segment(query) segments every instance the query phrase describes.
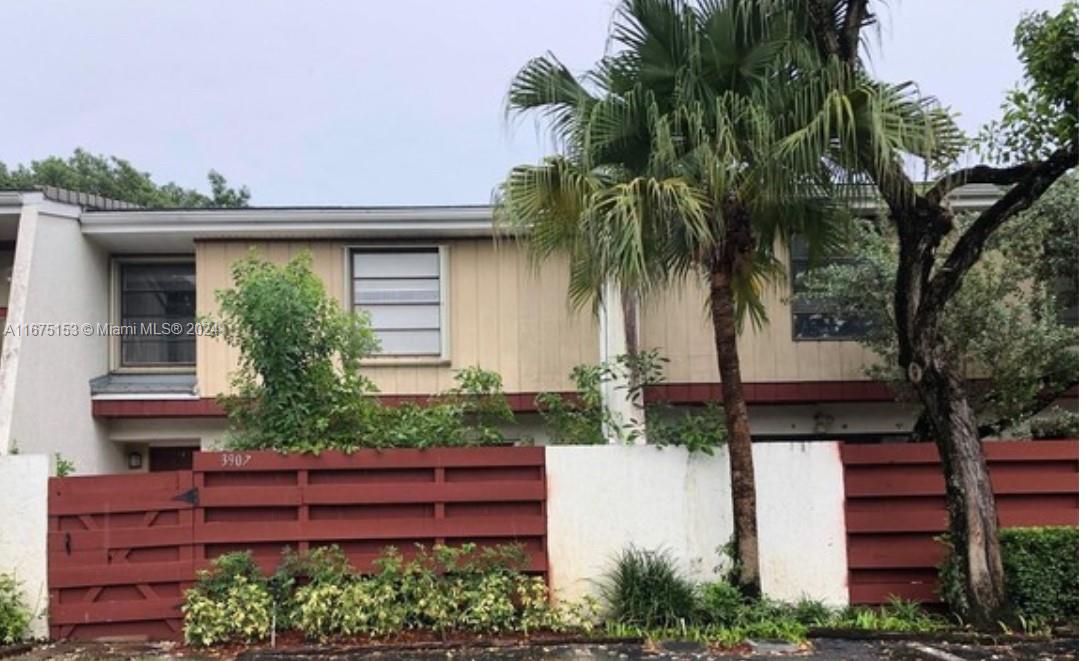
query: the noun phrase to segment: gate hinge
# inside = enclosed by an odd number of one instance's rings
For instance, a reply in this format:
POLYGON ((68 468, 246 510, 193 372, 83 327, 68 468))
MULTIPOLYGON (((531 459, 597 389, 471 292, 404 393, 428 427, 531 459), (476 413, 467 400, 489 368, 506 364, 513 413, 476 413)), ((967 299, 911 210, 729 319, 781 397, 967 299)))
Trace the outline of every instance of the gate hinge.
POLYGON ((186 502, 194 506, 198 505, 199 501, 198 489, 195 487, 176 496, 173 500, 186 502))

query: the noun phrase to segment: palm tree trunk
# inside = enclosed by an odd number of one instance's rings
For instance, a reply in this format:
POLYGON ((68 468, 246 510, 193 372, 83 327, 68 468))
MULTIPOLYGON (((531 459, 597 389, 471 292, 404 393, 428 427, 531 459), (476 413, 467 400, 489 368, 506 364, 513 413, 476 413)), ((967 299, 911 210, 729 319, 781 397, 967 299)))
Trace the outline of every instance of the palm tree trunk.
POLYGON ((732 281, 735 271, 737 248, 734 241, 728 241, 729 247, 722 250, 720 255, 711 260, 709 270, 710 304, 722 392, 722 401, 726 419, 734 527, 734 544, 732 577, 738 588, 748 597, 759 597, 761 589, 760 582, 756 503, 752 442, 746 405, 743 393, 737 342, 737 321, 732 281))

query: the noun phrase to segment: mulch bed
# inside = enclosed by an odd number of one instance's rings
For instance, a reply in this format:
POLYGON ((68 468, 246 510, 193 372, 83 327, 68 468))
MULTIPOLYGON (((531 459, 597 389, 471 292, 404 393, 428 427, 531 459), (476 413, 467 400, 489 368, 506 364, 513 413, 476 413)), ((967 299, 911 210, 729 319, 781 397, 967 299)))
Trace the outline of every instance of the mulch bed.
POLYGON ((33 643, 19 643, 17 644, 4 646, 0 646, 0 659, 25 653, 33 648, 33 643))

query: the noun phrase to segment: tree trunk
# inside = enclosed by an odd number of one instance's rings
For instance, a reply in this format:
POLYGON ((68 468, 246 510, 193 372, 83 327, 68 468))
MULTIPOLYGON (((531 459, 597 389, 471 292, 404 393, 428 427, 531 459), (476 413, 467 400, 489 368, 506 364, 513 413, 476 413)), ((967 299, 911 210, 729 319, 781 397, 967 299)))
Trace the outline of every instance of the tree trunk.
POLYGON ((913 208, 893 212, 900 248, 894 300, 894 312, 899 348, 898 361, 924 407, 924 416, 938 448, 944 476, 952 551, 959 562, 968 612, 964 614, 973 624, 983 628, 995 628, 999 621, 1009 622, 994 497, 974 411, 968 401, 965 380, 943 353, 939 339, 940 307, 932 305, 930 284, 939 244, 952 225, 952 219, 943 208, 918 206, 913 208))
POLYGON ((760 596, 760 580, 755 486, 751 436, 746 405, 743 394, 737 342, 737 324, 732 279, 735 272, 736 253, 739 248, 729 241, 729 247, 711 261, 709 270, 710 304, 722 391, 722 401, 726 419, 734 527, 734 567, 732 573, 736 584, 743 594, 752 597, 760 596))
POLYGON ((949 514, 949 535, 953 553, 959 559, 968 611, 965 615, 971 623, 981 628, 997 629, 999 624, 1012 622, 1005 591, 995 500, 974 413, 966 397, 963 379, 950 368, 929 357, 915 386, 931 421, 944 473, 947 507, 949 514))

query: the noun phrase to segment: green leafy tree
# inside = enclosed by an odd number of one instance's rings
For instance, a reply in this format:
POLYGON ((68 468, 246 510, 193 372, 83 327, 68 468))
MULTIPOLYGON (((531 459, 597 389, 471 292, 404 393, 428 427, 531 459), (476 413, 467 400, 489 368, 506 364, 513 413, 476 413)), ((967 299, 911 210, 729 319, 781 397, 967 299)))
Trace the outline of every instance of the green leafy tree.
POLYGON ((236 393, 219 398, 228 413, 230 441, 233 447, 312 451, 328 448, 352 449, 364 444, 363 433, 375 428, 374 419, 379 413, 371 396, 377 389, 361 372, 360 362, 380 347, 365 314, 344 311, 337 301, 326 294, 322 281, 311 271, 311 254, 302 253, 284 265, 275 265, 253 253, 232 266, 233 288, 216 292, 221 311, 220 326, 227 341, 240 349, 240 365, 232 381, 236 393))
POLYGON ((156 184, 149 173, 141 171, 124 159, 93 154, 77 148, 68 159, 53 156, 10 169, 0 161, 0 189, 31 189, 38 186, 54 186, 71 190, 99 195, 149 208, 187 208, 242 207, 249 205, 250 193, 247 187, 231 188, 223 175, 212 169, 207 176, 211 191, 210 195, 172 183, 156 184))
POLYGON ((952 548, 962 564, 969 617, 979 626, 993 627, 1012 618, 1007 603, 993 492, 982 449, 976 413, 969 401, 968 380, 948 338, 950 304, 990 247, 997 231, 1035 203, 1064 174, 1078 165, 1077 80, 1078 76, 1077 3, 1070 2, 1057 14, 1039 13, 1026 16, 1015 39, 1025 70, 1025 82, 1008 99, 995 148, 1000 166, 981 164, 954 170, 954 162, 960 154, 960 134, 935 100, 922 97, 911 87, 873 82, 859 57, 865 28, 875 23, 866 0, 808 0, 804 3, 814 38, 824 56, 843 62, 856 80, 883 91, 874 98, 880 107, 901 109, 899 116, 915 118, 919 131, 903 131, 898 124, 872 120, 867 111, 872 104, 855 105, 847 112, 862 149, 855 159, 837 159, 842 169, 873 184, 885 203, 897 240, 893 318, 898 350, 897 365, 922 404, 932 428, 945 473, 952 548), (969 182, 1006 186, 999 200, 966 224, 947 202, 950 193, 969 182), (918 185, 907 173, 899 139, 911 134, 922 146, 914 151, 931 171, 942 173, 932 184, 918 185))
POLYGON ((911 120, 919 116, 907 103, 900 107, 878 102, 887 92, 863 81, 854 84, 846 66, 817 52, 803 4, 750 0, 683 2, 676 0, 625 0, 619 4, 609 40, 617 48, 579 78, 552 56, 533 59, 515 77, 507 99, 512 113, 534 112, 548 124, 561 151, 538 164, 514 168, 498 192, 499 219, 516 230, 540 259, 559 252, 570 256, 570 298, 575 304, 596 303, 606 285, 647 297, 696 276, 707 286, 727 429, 739 584, 750 595, 759 592, 756 508, 751 439, 738 357, 737 336, 744 318, 757 325, 766 319, 760 293, 783 272, 772 251, 777 240, 802 232, 816 249, 832 243, 835 231, 846 218, 834 184, 841 163, 855 162, 865 135, 853 129, 849 113, 856 111, 879 126, 887 110, 896 132, 894 147, 917 148, 923 144, 911 120))
MULTIPOLYGON (((1076 311, 1078 191, 1076 175, 1066 175, 1033 206, 992 235, 985 259, 970 272, 949 303, 943 320, 947 359, 956 362, 958 370, 973 377, 966 384, 969 402, 976 413, 980 436, 996 436, 1007 433, 1027 434, 1034 417, 1045 412, 1078 381, 1078 335, 1076 326, 1068 325, 1067 310, 1076 311)), ((902 398, 915 399, 914 392, 897 365, 899 351, 892 310, 898 247, 887 221, 858 221, 844 252, 849 259, 814 268, 800 279, 802 298, 819 300, 836 319, 863 319, 869 332, 860 340, 880 357, 880 361, 866 367, 871 377, 891 383, 902 398)), ((929 440, 933 431, 929 418, 920 416, 913 434, 917 440, 929 440)), ((958 232, 968 228, 970 220, 964 219, 958 232)))

